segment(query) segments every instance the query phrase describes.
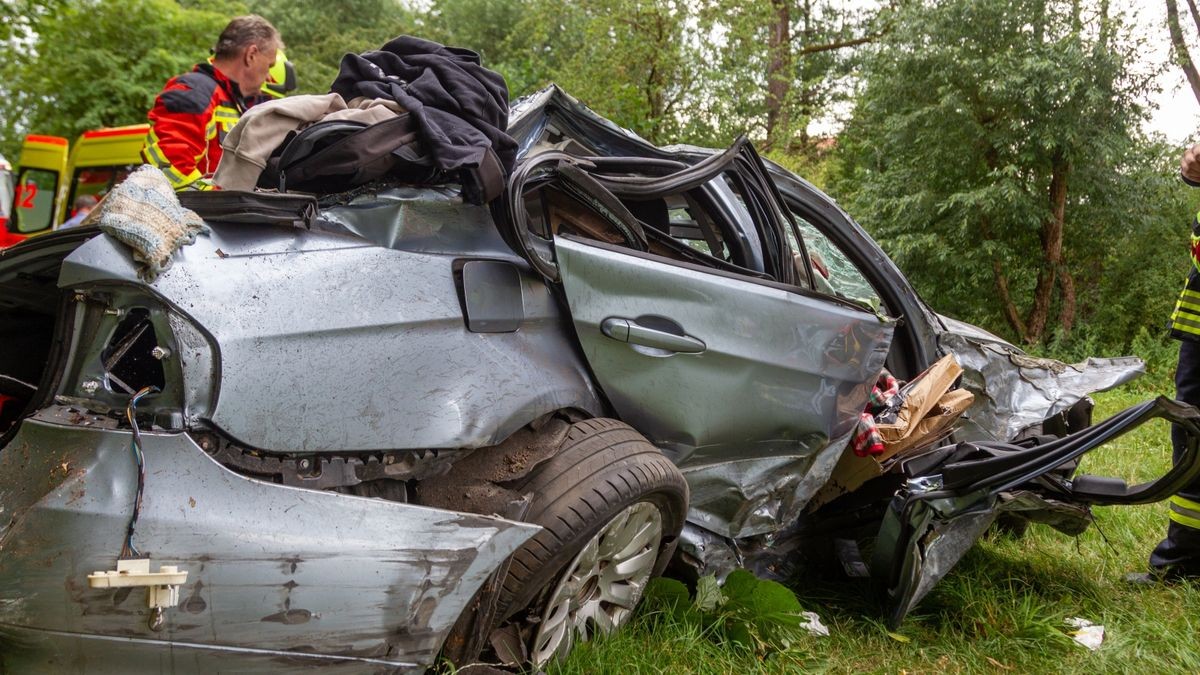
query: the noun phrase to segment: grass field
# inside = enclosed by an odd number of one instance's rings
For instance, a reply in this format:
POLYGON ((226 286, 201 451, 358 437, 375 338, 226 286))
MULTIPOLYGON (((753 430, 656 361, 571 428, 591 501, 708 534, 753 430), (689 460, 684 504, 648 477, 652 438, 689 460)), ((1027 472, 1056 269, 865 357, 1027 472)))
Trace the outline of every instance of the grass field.
MULTIPOLYGON (((652 608, 643 609, 625 630, 604 640, 579 646, 567 661, 550 668, 551 673, 728 673, 813 671, 835 673, 970 672, 1015 673, 1047 672, 1200 673, 1200 583, 1148 588, 1128 586, 1124 574, 1145 569, 1147 555, 1163 533, 1168 518, 1165 503, 1139 507, 1104 507, 1096 509, 1096 524, 1076 539, 1035 524, 1023 538, 990 537, 981 542, 914 611, 897 632, 889 634, 867 597, 865 583, 813 584, 800 580, 791 584, 804 608, 817 612, 832 632, 828 637, 804 636, 786 648, 764 655, 720 641, 715 635, 652 608), (1106 639, 1098 651, 1090 651, 1069 639, 1066 618, 1081 617, 1105 626, 1106 639)), ((1081 472, 1120 476, 1133 483, 1159 476, 1170 464, 1167 424, 1155 421, 1086 457, 1081 472)), ((1151 397, 1151 385, 1136 392, 1118 391, 1097 395, 1097 421, 1151 397)))

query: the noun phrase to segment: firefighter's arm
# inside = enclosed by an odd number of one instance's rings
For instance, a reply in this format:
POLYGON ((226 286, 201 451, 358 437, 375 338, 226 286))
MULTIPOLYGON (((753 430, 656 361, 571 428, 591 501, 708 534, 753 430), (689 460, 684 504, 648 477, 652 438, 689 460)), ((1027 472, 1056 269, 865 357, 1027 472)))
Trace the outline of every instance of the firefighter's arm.
POLYGON ((211 94, 189 88, 179 83, 171 83, 159 96, 148 116, 151 127, 141 154, 145 161, 158 167, 164 172, 175 189, 207 189, 211 186, 198 169, 199 161, 207 151, 207 124, 210 117, 208 105, 211 94))
POLYGON ((1200 144, 1195 144, 1186 150, 1181 160, 1181 178, 1188 184, 1194 187, 1200 187, 1200 144))

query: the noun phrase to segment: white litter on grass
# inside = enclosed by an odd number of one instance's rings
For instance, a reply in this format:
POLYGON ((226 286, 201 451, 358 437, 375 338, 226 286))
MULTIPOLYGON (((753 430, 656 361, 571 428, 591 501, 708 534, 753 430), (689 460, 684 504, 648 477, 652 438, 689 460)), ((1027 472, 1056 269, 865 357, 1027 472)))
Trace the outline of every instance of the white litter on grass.
POLYGON ((829 636, 830 632, 828 628, 821 621, 819 617, 815 612, 805 611, 802 614, 806 620, 800 626, 807 630, 810 634, 823 637, 829 636))
POLYGON ((1074 629, 1070 634, 1074 641, 1093 651, 1098 650, 1105 637, 1105 631, 1104 626, 1095 624, 1085 619, 1075 617, 1066 620, 1067 625, 1074 629))

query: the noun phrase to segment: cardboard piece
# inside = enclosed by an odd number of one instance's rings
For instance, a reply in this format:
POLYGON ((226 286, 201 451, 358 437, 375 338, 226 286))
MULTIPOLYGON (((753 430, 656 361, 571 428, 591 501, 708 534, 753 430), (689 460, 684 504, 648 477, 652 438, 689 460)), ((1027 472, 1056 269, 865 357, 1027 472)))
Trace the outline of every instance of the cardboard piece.
POLYGON ((847 446, 825 485, 809 500, 808 510, 815 509, 843 494, 856 490, 864 483, 885 473, 882 463, 915 449, 923 449, 948 433, 953 424, 973 401, 973 394, 963 389, 949 389, 963 372, 953 354, 949 354, 904 386, 900 391, 905 397, 895 423, 877 425, 886 448, 881 455, 860 457, 854 453, 852 447, 847 446))
POLYGON ((877 460, 871 456, 860 457, 854 453, 849 443, 844 450, 828 481, 817 491, 809 501, 806 508, 811 511, 831 501, 841 495, 854 491, 867 481, 882 475, 884 471, 877 460))
POLYGON ((911 425, 907 433, 897 441, 890 442, 885 439, 885 452, 875 458, 879 463, 912 449, 926 446, 947 432, 951 426, 972 403, 974 398, 972 393, 963 389, 955 389, 945 393, 929 411, 915 425, 911 425))
POLYGON ((885 444, 895 444, 907 438, 916 432, 918 423, 930 413, 963 372, 953 354, 948 354, 901 388, 900 394, 904 399, 894 423, 877 425, 885 444))

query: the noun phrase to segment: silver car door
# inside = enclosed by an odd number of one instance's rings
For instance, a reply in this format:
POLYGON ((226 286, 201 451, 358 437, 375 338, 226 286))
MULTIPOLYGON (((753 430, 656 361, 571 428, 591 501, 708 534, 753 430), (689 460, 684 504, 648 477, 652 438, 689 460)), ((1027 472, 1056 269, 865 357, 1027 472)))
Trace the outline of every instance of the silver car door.
POLYGON ((563 285, 580 344, 599 384, 617 413, 661 446, 676 451, 682 464, 774 454, 797 446, 820 447, 850 431, 884 362, 892 333, 892 323, 851 304, 837 302, 787 285, 702 267, 581 238, 560 235, 554 242, 563 285))

